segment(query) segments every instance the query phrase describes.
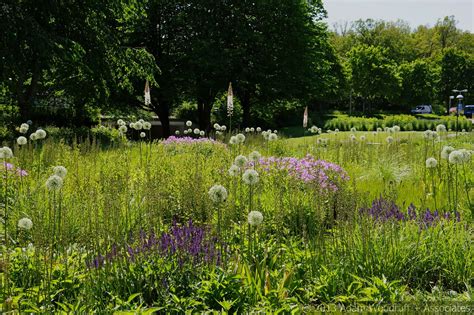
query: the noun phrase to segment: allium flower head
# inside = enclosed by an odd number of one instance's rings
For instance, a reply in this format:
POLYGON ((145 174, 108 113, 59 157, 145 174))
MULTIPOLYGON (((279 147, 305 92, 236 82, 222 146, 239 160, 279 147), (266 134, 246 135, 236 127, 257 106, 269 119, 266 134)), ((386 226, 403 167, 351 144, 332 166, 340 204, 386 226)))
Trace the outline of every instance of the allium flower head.
POLYGON ((225 201, 226 201, 228 194, 226 188, 221 185, 215 185, 211 187, 208 193, 211 200, 215 203, 221 203, 225 201))
POLYGON ((117 122, 118 127, 119 126, 126 125, 125 121, 121 119, 118 119, 117 122))
POLYGON ((197 128, 196 127, 193 131, 195 135, 199 135, 200 134, 200 130, 197 128))
POLYGON ((220 126, 218 123, 215 123, 213 126, 215 130, 220 130, 221 127, 220 126))
POLYGON ((205 136, 205 132, 204 131, 200 131, 200 136, 203 136, 201 137, 205 136))
POLYGON ((20 125, 20 129, 21 128, 28 130, 29 129, 29 125, 27 123, 23 123, 20 125))
POLYGON ((446 126, 444 124, 440 124, 436 126, 436 130, 439 134, 440 133, 448 131, 446 130, 446 126))
POLYGON ((183 132, 185 135, 188 134, 188 130, 184 130, 184 132, 183 132))
POLYGON ((67 174, 67 169, 63 166, 56 166, 53 168, 53 172, 55 176, 56 175, 62 178, 63 180, 67 174))
POLYGON ((18 228, 25 230, 30 230, 32 228, 33 224, 33 223, 30 219, 25 217, 25 218, 20 219, 18 222, 18 228))
POLYGON ((277 130, 273 130, 273 133, 278 134, 278 131, 277 130))
POLYGON ((153 125, 149 122, 145 122, 147 121, 143 122, 143 129, 146 130, 150 130, 152 126, 153 125))
POLYGON ((239 155, 235 158, 234 163, 234 164, 240 168, 244 168, 247 165, 248 161, 246 157, 242 155, 239 155))
POLYGON ((117 129, 122 133, 124 134, 126 133, 128 129, 126 125, 119 125, 121 126, 117 129))
POLYGON ((240 170, 238 166, 234 164, 229 168, 228 172, 229 174, 229 175, 234 177, 238 175, 240 170))
POLYGON ((452 151, 449 155, 449 159, 448 157, 450 163, 453 164, 461 164, 464 162, 464 158, 463 153, 458 150, 454 150, 456 151, 452 151))
POLYGON ((20 127, 19 130, 20 133, 25 134, 27 133, 28 129, 29 128, 20 127))
POLYGON ((235 136, 231 136, 229 142, 229 144, 233 145, 238 144, 238 141, 236 137, 235 136))
POLYGON ((261 128, 259 127, 257 127, 256 130, 256 132, 261 132, 261 128))
POLYGON ((139 119, 138 121, 143 125, 144 121, 145 123, 144 119, 139 119))
POLYGON ((250 131, 250 128, 248 127, 246 127, 244 131, 247 133, 251 132, 250 131))
POLYGON ((354 127, 351 127, 350 131, 352 132, 356 132, 358 130, 354 127))
POLYGON ((362 135, 360 138, 360 139, 363 143, 366 139, 366 136, 362 135))
POLYGON ((178 130, 176 130, 175 133, 175 135, 180 135, 180 131, 178 130))
POLYGON ((355 142, 357 139, 355 135, 353 134, 350 135, 350 140, 353 142, 355 142))
POLYGON ((20 145, 25 145, 27 143, 27 139, 23 136, 21 136, 17 138, 17 143, 20 145))
POLYGON ((382 128, 378 127, 376 130, 376 132, 382 132, 382 128))
POLYGON ((445 159, 449 159, 449 154, 455 150, 452 146, 444 146, 441 153, 441 158, 445 159))
POLYGON ((192 134, 193 132, 193 131, 191 128, 187 129, 188 133, 188 134, 192 134))
POLYGON ((459 149, 458 151, 461 153, 463 161, 464 162, 466 163, 470 161, 471 157, 471 151, 464 149, 459 149))
POLYGON ((191 127, 192 125, 192 123, 189 119, 187 122, 186 120, 186 125, 187 127, 191 127))
POLYGON ((221 126, 221 131, 226 131, 226 126, 224 125, 221 126))
POLYGON ((427 140, 432 140, 437 138, 437 132, 429 130, 425 130, 427 131, 423 132, 423 137, 427 140))
POLYGON ((133 122, 132 121, 129 125, 129 126, 131 129, 135 129, 135 123, 133 122))
POLYGON ((434 168, 436 167, 438 162, 437 161, 435 158, 431 157, 426 160, 426 167, 429 168, 434 168))
POLYGON ((258 151, 254 151, 249 154, 249 160, 255 162, 256 162, 260 159, 261 155, 258 151))
POLYGON ((245 183, 249 185, 254 185, 258 183, 259 181, 259 175, 256 171, 252 169, 249 169, 245 171, 242 177, 242 178, 244 182, 245 183))
POLYGON ((134 123, 134 129, 137 130, 141 130, 143 128, 143 124, 139 121, 138 121, 134 123))
POLYGON ((273 133, 270 133, 268 136, 268 140, 270 141, 274 141, 278 139, 278 138, 277 134, 273 133))
POLYGON ((244 143, 246 138, 244 134, 240 133, 236 135, 236 137, 239 143, 244 143))
POLYGON ((33 134, 30 134, 29 138, 33 141, 37 140, 38 138, 37 139, 37 134, 35 133, 31 133, 33 134))
POLYGON ((253 127, 251 127, 250 130, 250 132, 253 132, 251 133, 255 132, 255 128, 253 127))
POLYGON ((141 132, 140 135, 141 138, 145 138, 146 137, 146 133, 145 132, 141 132))
POLYGON ((45 133, 47 132, 42 129, 39 129, 36 131, 37 139, 43 139, 45 138, 47 134, 45 133))
POLYGON ((257 211, 251 211, 248 215, 248 221, 249 225, 253 226, 257 226, 260 225, 263 221, 263 216, 261 212, 257 211))
POLYGON ((336 128, 334 131, 335 133, 339 133, 339 129, 336 128))
POLYGON ((266 131, 264 131, 261 133, 264 139, 267 140, 268 140, 269 136, 269 133, 266 131))
POLYGON ((13 157, 13 153, 11 149, 8 147, 4 146, 3 148, 0 148, 0 158, 3 159, 11 158, 13 157))
POLYGON ((318 132, 318 127, 316 126, 312 126, 309 130, 310 132, 314 134, 318 132))
POLYGON ((393 143, 393 139, 394 141, 393 137, 389 136, 386 138, 386 142, 389 144, 393 143))
POLYGON ((46 182, 46 187, 51 191, 55 191, 61 189, 63 185, 63 180, 60 176, 56 175, 51 175, 46 182))
POLYGON ((396 132, 400 132, 400 127, 397 125, 396 125, 392 127, 393 131, 396 132))

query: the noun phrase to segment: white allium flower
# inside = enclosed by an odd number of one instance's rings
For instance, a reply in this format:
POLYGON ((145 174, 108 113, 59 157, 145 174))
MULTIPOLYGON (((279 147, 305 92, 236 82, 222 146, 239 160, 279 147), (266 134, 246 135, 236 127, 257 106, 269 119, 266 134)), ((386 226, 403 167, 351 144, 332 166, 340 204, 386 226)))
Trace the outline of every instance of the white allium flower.
POLYGON ((327 132, 328 134, 332 134, 334 132, 330 129, 328 129, 327 132))
POLYGON ((185 135, 188 134, 188 130, 184 130, 184 133, 185 135))
POLYGON ((60 176, 56 175, 51 175, 46 182, 46 187, 49 188, 47 189, 52 191, 61 189, 63 185, 63 180, 60 176))
MULTIPOLYGON (((175 135, 180 135, 180 131, 178 130, 176 130, 175 133, 175 135)), ((185 130, 185 132, 186 132, 186 131, 185 130)))
POLYGON ((141 138, 145 138, 146 137, 146 133, 145 132, 141 132, 140 135, 141 138))
POLYGON ((357 139, 355 135, 353 134, 350 135, 350 140, 353 142, 355 142, 357 139))
POLYGON ((191 127, 192 125, 192 123, 189 119, 187 122, 186 120, 186 125, 187 127, 191 127))
POLYGON ((126 133, 128 129, 126 125, 119 125, 121 126, 117 129, 122 133, 126 133))
POLYGON ((242 178, 244 182, 245 183, 249 185, 254 185, 259 182, 259 175, 255 170, 251 169, 247 169, 244 173, 242 177, 242 178))
POLYGON ((221 127, 220 126, 218 123, 215 123, 213 126, 215 130, 220 130, 221 127))
POLYGON ((45 138, 47 134, 46 131, 43 130, 43 129, 39 129, 36 131, 37 139, 43 139, 45 138))
POLYGON ((30 134, 29 138, 34 141, 35 140, 39 139, 37 138, 37 134, 35 133, 31 133, 33 134, 30 134))
POLYGON ((256 130, 256 132, 261 132, 262 129, 259 127, 257 127, 256 130))
POLYGON ((145 123, 144 119, 139 119, 139 121, 143 126, 144 121, 145 123))
POLYGON ((361 141, 365 141, 366 140, 366 136, 362 135, 360 138, 361 141))
POLYGON ((238 144, 238 141, 236 137, 235 136, 231 136, 229 142, 229 144, 233 145, 238 144))
POLYGON ((423 132, 423 137, 428 140, 432 140, 437 138, 438 136, 437 132, 436 131, 426 130, 427 131, 423 132))
POLYGON ((221 126, 221 131, 226 131, 226 126, 224 125, 221 126))
POLYGON ((4 146, 3 148, 0 148, 0 158, 4 159, 11 158, 13 157, 13 153, 11 149, 8 147, 4 146))
POLYGON ((200 130, 197 128, 195 128, 193 132, 194 132, 195 135, 199 135, 200 134, 200 130))
POLYGON ((236 137, 239 143, 244 143, 246 138, 244 134, 240 133, 236 135, 236 137))
POLYGON ((143 129, 146 130, 150 130, 152 126, 153 125, 149 122, 145 122, 147 121, 143 122, 143 129))
POLYGON ((53 172, 55 176, 56 175, 64 179, 67 174, 67 169, 63 166, 56 166, 53 168, 53 172))
POLYGON ((354 127, 351 127, 350 131, 352 132, 356 132, 358 130, 354 127))
POLYGON ((248 159, 244 156, 243 155, 239 155, 235 158, 234 163, 234 164, 240 168, 244 168, 247 164, 248 163, 248 159))
POLYGON ((215 185, 211 187, 208 193, 211 200, 215 203, 221 203, 225 201, 226 201, 228 194, 226 188, 221 185, 215 185))
POLYGON ((249 160, 255 162, 256 162, 260 159, 261 155, 258 151, 254 151, 249 154, 249 160))
POLYGON ((216 135, 222 135, 222 132, 220 131, 216 131, 216 135))
POLYGON ((461 164, 464 162, 464 158, 463 153, 458 150, 454 150, 456 151, 452 151, 449 155, 449 162, 452 164, 461 164))
POLYGON ((436 167, 438 162, 437 161, 435 158, 431 157, 426 160, 426 167, 429 168, 434 168, 436 167))
POLYGON ((436 126, 436 130, 439 134, 440 133, 448 131, 446 130, 446 126, 444 124, 440 124, 436 126))
POLYGON ((134 129, 137 130, 141 130, 143 128, 143 124, 139 121, 138 121, 134 123, 134 129))
POLYGON ((244 131, 247 133, 251 132, 250 131, 250 128, 248 127, 246 127, 244 131))
POLYGON ((378 127, 376 130, 376 132, 382 132, 382 128, 378 127))
POLYGON ((250 132, 253 132, 251 133, 255 132, 255 128, 253 127, 251 127, 250 130, 250 132))
POLYGON ((469 162, 469 161, 471 158, 471 151, 464 149, 459 149, 461 150, 457 150, 462 154, 463 162, 469 162))
POLYGON ((134 129, 135 129, 135 124, 136 123, 132 122, 129 124, 129 128, 134 129))
POLYGON ((393 128, 389 128, 387 129, 388 133, 393 134, 391 133, 395 133, 395 129, 393 128))
POLYGON ((27 143, 27 139, 23 136, 21 136, 17 138, 17 143, 20 145, 25 145, 27 143))
POLYGON ((386 138, 386 142, 389 144, 391 144, 393 141, 394 140, 393 137, 389 136, 386 138))
POLYGON ((278 138, 277 134, 273 133, 270 133, 268 136, 268 140, 270 141, 274 141, 278 139, 278 138))
POLYGON ((29 125, 32 125, 33 124, 32 120, 27 120, 27 122, 25 122, 29 125))
POLYGON ((449 154, 455 150, 452 146, 444 146, 441 152, 441 158, 445 159, 449 159, 449 154))
POLYGON ((273 133, 278 134, 278 131, 276 130, 274 130, 273 133))
POLYGON ((188 133, 188 134, 192 134, 193 132, 193 131, 191 128, 187 129, 188 133))
POLYGON ((336 128, 334 131, 336 133, 340 132, 338 131, 340 130, 336 128))
POLYGON ((19 130, 20 133, 25 134, 27 133, 28 129, 29 128, 20 127, 19 130))
POLYGON ((117 125, 121 126, 126 124, 124 120, 120 119, 117 120, 117 125))
POLYGON ((400 127, 397 125, 396 125, 392 127, 393 131, 396 132, 400 132, 400 127))
POLYGON ((263 221, 263 216, 261 212, 257 211, 251 211, 248 215, 248 221, 249 225, 253 226, 257 226, 260 225, 263 221))
POLYGON ((20 219, 18 222, 18 228, 25 230, 30 230, 33 226, 33 221, 32 223, 31 219, 25 217, 25 218, 20 219))
POLYGON ((269 133, 266 131, 264 131, 261 133, 264 139, 267 140, 268 140, 269 136, 269 133))
POLYGON ((204 131, 200 131, 200 136, 205 136, 205 132, 204 131))
POLYGON ((23 128, 27 130, 29 129, 29 125, 26 123, 22 123, 20 126, 20 128, 23 128))
POLYGON ((229 175, 234 177, 237 176, 238 176, 240 170, 238 166, 234 164, 229 168, 228 172, 229 174, 229 175))
POLYGON ((309 130, 312 134, 313 132, 313 134, 318 132, 318 127, 316 126, 312 126, 309 130))

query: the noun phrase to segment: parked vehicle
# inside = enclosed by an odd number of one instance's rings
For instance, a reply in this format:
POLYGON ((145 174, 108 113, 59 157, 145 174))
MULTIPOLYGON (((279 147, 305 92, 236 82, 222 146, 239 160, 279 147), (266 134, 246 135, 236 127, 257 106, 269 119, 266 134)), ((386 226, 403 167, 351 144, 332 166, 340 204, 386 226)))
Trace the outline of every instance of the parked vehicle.
POLYGON ((432 107, 431 105, 419 105, 415 107, 417 108, 412 109, 411 112, 413 114, 431 114, 433 112, 432 107))
POLYGON ((467 117, 474 118, 474 105, 465 105, 464 110, 464 115, 467 117))

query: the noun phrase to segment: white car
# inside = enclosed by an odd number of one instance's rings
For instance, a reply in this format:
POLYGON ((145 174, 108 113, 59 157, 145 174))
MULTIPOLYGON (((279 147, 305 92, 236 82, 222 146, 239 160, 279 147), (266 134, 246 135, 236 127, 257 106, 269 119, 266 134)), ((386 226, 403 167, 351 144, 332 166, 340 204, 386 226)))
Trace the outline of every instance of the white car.
POLYGON ((430 114, 434 111, 432 111, 432 106, 430 105, 419 105, 415 107, 417 108, 412 109, 411 112, 413 114, 430 114))

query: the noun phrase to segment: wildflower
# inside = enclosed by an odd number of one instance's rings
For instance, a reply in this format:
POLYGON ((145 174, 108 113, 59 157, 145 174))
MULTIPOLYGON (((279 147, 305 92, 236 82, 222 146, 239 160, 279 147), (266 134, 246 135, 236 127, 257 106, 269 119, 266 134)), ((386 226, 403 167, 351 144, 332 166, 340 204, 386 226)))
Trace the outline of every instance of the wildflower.
POLYGON ((220 131, 216 131, 216 135, 222 135, 222 132, 220 131))
POLYGON ((436 126, 436 130, 439 134, 440 133, 448 131, 446 130, 446 126, 444 124, 440 124, 436 126))
POLYGON ((244 131, 247 133, 251 132, 250 131, 250 129, 248 126, 247 129, 246 127, 244 131))
POLYGON ((188 130, 184 130, 184 132, 183 132, 185 135, 188 134, 188 130))
POLYGON ((63 180, 60 176, 56 175, 51 175, 46 182, 46 186, 48 189, 49 190, 53 191, 61 189, 63 185, 63 180))
POLYGON ((197 128, 195 128, 193 132, 194 132, 195 135, 199 135, 200 134, 200 130, 197 128))
POLYGON ((239 155, 235 158, 234 163, 234 164, 240 168, 242 168, 246 166, 248 162, 247 158, 246 157, 242 155, 239 155))
POLYGON ((20 219, 18 222, 18 228, 25 230, 29 230, 31 229, 33 225, 32 221, 28 218, 25 217, 25 218, 20 219))
POLYGON ((140 135, 141 138, 145 138, 146 137, 146 133, 145 132, 141 132, 140 135))
POLYGON ((26 128, 20 127, 19 130, 20 133, 25 134, 27 133, 28 129, 29 128, 26 128))
POLYGON ((146 130, 150 130, 152 126, 153 125, 149 122, 143 122, 143 129, 146 130))
POLYGON ((263 216, 261 212, 257 211, 251 211, 248 215, 248 221, 249 225, 253 226, 257 226, 260 225, 263 221, 263 216))
POLYGON ((338 131, 340 130, 336 128, 334 131, 336 133, 340 132, 338 131))
POLYGON ((219 124, 215 123, 213 126, 215 130, 220 130, 220 128, 221 128, 219 124))
POLYGON ((255 132, 255 128, 253 127, 251 127, 250 130, 250 132, 253 132, 251 133, 255 132))
POLYGON ((350 135, 350 139, 353 143, 354 142, 357 140, 355 135, 353 134, 350 135))
POLYGON ((192 134, 193 131, 190 127, 188 130, 187 128, 188 134, 192 134))
POLYGON ((126 133, 128 129, 126 125, 121 125, 118 130, 123 134, 126 133))
POLYGON ((393 141, 394 140, 393 137, 389 136, 386 138, 386 142, 389 144, 391 144, 393 141))
POLYGON ((135 123, 131 122, 129 125, 129 126, 131 129, 135 129, 135 123))
POLYGON ((140 122, 143 126, 144 121, 145 123, 144 119, 139 119, 139 121, 137 122, 140 122))
POLYGON ((393 131, 396 132, 400 132, 400 127, 397 125, 396 125, 392 127, 393 131))
POLYGON ((376 132, 382 132, 382 128, 378 127, 376 130, 376 132))
POLYGON ((11 149, 8 147, 4 146, 3 148, 0 148, 0 158, 4 159, 11 158, 13 157, 13 153, 11 149))
POLYGON ((243 180, 246 184, 250 185, 254 185, 259 182, 259 175, 256 171, 252 169, 249 169, 245 171, 242 177, 243 180))
POLYGON ((276 130, 274 130, 273 133, 276 134, 279 132, 276 130))
POLYGON ((30 120, 26 120, 28 121, 26 122, 28 125, 32 125, 34 123, 30 120))
POLYGON ((431 157, 426 160, 426 167, 429 168, 434 168, 436 167, 438 162, 437 161, 435 158, 431 157))
POLYGON ((192 122, 188 120, 187 122, 186 120, 186 125, 187 127, 191 127, 192 126, 192 122))
MULTIPOLYGON (((175 135, 180 135, 180 131, 178 130, 176 130, 175 133, 175 135)), ((186 131, 185 130, 185 132, 186 132, 186 131)))
POLYGON ((25 145, 27 143, 27 139, 23 136, 21 136, 17 138, 17 143, 20 145, 25 145))
POLYGON ((29 136, 32 141, 34 141, 38 139, 37 136, 37 134, 35 133, 31 133, 33 134, 29 134, 31 135, 29 136))
POLYGON ((450 163, 453 164, 461 164, 464 162, 464 158, 463 153, 457 150, 454 151, 453 151, 449 154, 449 158, 448 158, 450 163))
POLYGON ((438 136, 436 131, 427 130, 423 133, 423 137, 427 140, 431 140, 437 138, 437 136, 438 136))
POLYGON ((244 143, 246 138, 244 134, 240 133, 236 135, 236 137, 239 143, 244 143))
POLYGON ((47 134, 46 131, 43 130, 43 129, 39 129, 36 131, 37 139, 43 139, 45 138, 47 134))
POLYGON ((229 169, 228 171, 229 175, 234 177, 238 175, 240 169, 239 168, 237 165, 233 164, 229 169))
POLYGON ((208 193, 210 197, 211 200, 215 203, 221 203, 225 201, 226 201, 228 194, 226 188, 221 185, 215 185, 211 187, 208 193))
POLYGON ((390 133, 391 134, 395 132, 395 129, 393 128, 389 128, 387 129, 388 133, 390 133))
POLYGON ((259 127, 257 127, 256 130, 256 132, 261 132, 261 128, 259 127))
POLYGON ((231 136, 230 141, 229 139, 229 144, 233 145, 238 144, 238 141, 236 137, 235 136, 231 136))
POLYGON ((221 126, 221 131, 226 131, 226 126, 224 125, 221 126))
POLYGON ((460 152, 462 156, 463 162, 469 162, 469 161, 471 157, 471 151, 469 151, 465 149, 459 149, 461 150, 457 150, 460 152))
POLYGON ((267 140, 268 140, 269 136, 269 133, 266 131, 264 131, 261 133, 264 139, 267 140))
POLYGON ((143 124, 139 121, 137 121, 136 123, 135 121, 134 128, 136 130, 141 130, 143 128, 143 124))
POLYGON ((249 154, 249 160, 255 162, 256 162, 260 159, 261 155, 258 151, 254 151, 249 154))
POLYGON ((352 132, 356 132, 358 130, 354 127, 351 127, 350 131, 352 132))
POLYGON ((445 159, 449 159, 449 154, 455 150, 453 147, 449 146, 444 146, 441 153, 441 158, 445 159))
POLYGON ((312 126, 309 130, 312 134, 313 132, 313 134, 318 132, 318 127, 316 126, 312 126))
POLYGON ((20 126, 20 130, 22 128, 28 130, 29 129, 29 125, 26 123, 22 123, 20 126))
POLYGON ((360 139, 363 143, 366 139, 366 136, 362 135, 360 138, 360 139))
POLYGON ((67 169, 63 166, 55 166, 53 169, 53 173, 58 176, 64 179, 67 174, 67 169))
POLYGON ((120 126, 127 124, 124 122, 126 121, 121 120, 123 119, 118 119, 117 121, 117 125, 120 126))
POLYGON ((270 141, 274 141, 278 139, 278 138, 277 134, 273 133, 270 133, 268 136, 268 140, 270 141))

